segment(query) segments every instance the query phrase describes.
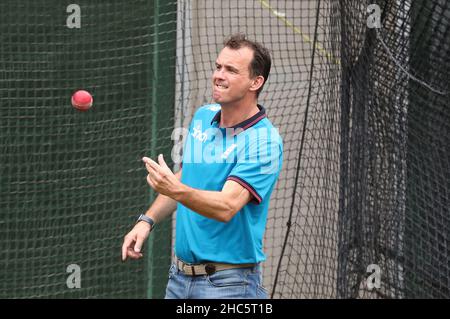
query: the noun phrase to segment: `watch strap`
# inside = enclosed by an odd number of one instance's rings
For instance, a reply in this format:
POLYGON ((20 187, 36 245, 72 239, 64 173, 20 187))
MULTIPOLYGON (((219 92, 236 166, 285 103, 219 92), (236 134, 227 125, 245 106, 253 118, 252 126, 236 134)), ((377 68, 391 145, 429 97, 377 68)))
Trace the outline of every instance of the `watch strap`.
POLYGON ((153 230, 155 223, 153 219, 149 217, 144 214, 142 214, 138 217, 137 222, 142 221, 144 221, 151 225, 151 230, 153 230))

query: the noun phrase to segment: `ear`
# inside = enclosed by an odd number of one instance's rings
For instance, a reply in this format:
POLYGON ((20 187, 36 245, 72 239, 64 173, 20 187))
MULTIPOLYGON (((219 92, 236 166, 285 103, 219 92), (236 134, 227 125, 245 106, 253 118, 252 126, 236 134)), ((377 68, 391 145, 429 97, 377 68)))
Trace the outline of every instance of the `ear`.
POLYGON ((259 75, 253 79, 253 82, 250 88, 250 91, 256 91, 264 84, 265 80, 263 76, 259 75))

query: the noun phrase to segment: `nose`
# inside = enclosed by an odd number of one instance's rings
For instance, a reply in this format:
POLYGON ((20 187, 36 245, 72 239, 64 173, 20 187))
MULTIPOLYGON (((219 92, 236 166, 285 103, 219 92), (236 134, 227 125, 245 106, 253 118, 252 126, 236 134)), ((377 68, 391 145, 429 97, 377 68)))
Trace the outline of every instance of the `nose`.
POLYGON ((222 69, 216 69, 213 73, 213 79, 220 79, 220 80, 224 79, 224 75, 222 69))

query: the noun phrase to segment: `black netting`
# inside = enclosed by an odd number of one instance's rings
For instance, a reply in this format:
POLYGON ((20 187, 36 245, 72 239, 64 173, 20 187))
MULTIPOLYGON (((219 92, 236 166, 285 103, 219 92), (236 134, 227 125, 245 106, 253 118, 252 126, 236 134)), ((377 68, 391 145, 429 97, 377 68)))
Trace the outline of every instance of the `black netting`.
POLYGON ((364 298, 449 297, 449 149, 448 145, 449 127, 450 8, 447 1, 182 1, 178 30, 178 119, 186 124, 197 106, 211 101, 209 80, 213 69, 213 63, 225 37, 232 33, 242 32, 270 47, 274 62, 269 80, 259 100, 267 109, 269 118, 279 129, 284 140, 284 163, 278 184, 272 196, 265 245, 268 258, 264 265, 264 282, 274 298, 364 298), (373 270, 371 265, 379 266, 382 287, 370 289, 367 285, 373 270), (377 29, 374 7, 374 3, 380 10, 380 25, 377 29))
POLYGON ((166 1, 157 8, 153 1, 75 1, 80 9, 80 28, 68 28, 67 20, 74 10, 67 10, 72 1, 46 0, 24 1, 6 0, 0 2, 0 180, 0 298, 38 297, 75 298, 132 298, 162 295, 167 278, 159 275, 167 270, 170 259, 167 229, 161 226, 152 246, 166 248, 161 252, 156 251, 149 259, 125 264, 121 262, 122 239, 137 217, 149 204, 149 189, 146 185, 142 156, 154 156, 165 149, 173 121, 173 92, 175 71, 176 1, 166 1), (78 88, 90 91, 94 98, 94 106, 83 114, 71 106, 71 96, 78 88), (79 267, 81 289, 75 287, 70 275, 76 275, 74 265, 79 267), (171 112, 150 112, 157 100, 160 108, 171 112), (170 82, 165 92, 158 87, 170 82), (163 128, 153 123, 165 123, 163 128), (155 65, 161 65, 157 74, 155 65), (152 281, 152 290, 146 286, 152 281))

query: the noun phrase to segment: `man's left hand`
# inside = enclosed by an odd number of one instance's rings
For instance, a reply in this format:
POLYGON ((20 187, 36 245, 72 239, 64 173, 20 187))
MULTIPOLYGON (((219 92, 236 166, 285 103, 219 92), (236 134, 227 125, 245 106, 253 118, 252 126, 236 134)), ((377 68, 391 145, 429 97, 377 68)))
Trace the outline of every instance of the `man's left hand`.
POLYGON ((158 157, 159 164, 149 158, 145 157, 144 156, 142 160, 144 161, 146 168, 148 172, 147 179, 148 184, 157 192, 167 196, 173 198, 179 189, 182 184, 167 165, 165 162, 162 153, 158 157))

